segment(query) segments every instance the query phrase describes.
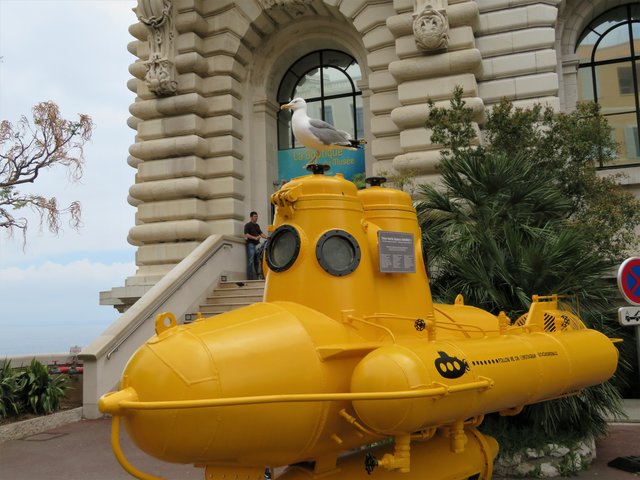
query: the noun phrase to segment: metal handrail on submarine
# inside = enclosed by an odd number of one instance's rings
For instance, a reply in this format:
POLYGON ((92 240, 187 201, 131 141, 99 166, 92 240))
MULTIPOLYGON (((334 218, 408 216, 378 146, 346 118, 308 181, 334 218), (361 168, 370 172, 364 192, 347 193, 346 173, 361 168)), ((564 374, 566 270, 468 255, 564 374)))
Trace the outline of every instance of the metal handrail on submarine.
POLYGON ((490 479, 498 446, 496 440, 477 431, 485 413, 517 414, 525 405, 564 396, 607 380, 615 371, 619 354, 609 337, 585 327, 573 312, 561 308, 558 296, 534 297, 529 312, 512 324, 504 313, 497 315, 466 305, 460 295, 452 305, 433 304, 422 256, 421 234, 410 196, 404 192, 382 187, 382 178, 369 179, 370 187, 361 191, 340 175, 325 176, 326 166, 312 164, 310 175, 293 179, 270 197, 277 213, 265 251, 265 301, 183 326, 168 312, 156 318, 156 334, 134 354, 125 368, 119 389, 100 398, 100 411, 113 415, 112 446, 119 463, 134 477, 151 480, 160 478, 137 470, 124 456, 119 443, 121 422, 137 447, 163 461, 201 466, 206 479, 263 479, 265 468, 277 468, 280 480, 314 479, 397 478, 461 479, 471 477, 490 479))

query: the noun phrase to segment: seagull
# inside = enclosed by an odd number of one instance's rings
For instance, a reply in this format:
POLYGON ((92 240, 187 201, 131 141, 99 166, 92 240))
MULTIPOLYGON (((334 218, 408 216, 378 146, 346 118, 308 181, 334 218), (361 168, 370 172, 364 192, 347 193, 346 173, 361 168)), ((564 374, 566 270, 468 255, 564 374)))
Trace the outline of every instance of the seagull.
POLYGON ((310 149, 316 150, 314 158, 312 162, 315 162, 321 151, 327 151, 337 148, 341 149, 356 150, 358 146, 366 142, 359 140, 353 140, 348 132, 338 130, 332 125, 319 119, 314 119, 309 117, 306 110, 307 106, 306 101, 299 97, 294 99, 289 103, 281 106, 281 110, 290 110, 293 112, 292 119, 292 127, 294 136, 301 144, 310 149))

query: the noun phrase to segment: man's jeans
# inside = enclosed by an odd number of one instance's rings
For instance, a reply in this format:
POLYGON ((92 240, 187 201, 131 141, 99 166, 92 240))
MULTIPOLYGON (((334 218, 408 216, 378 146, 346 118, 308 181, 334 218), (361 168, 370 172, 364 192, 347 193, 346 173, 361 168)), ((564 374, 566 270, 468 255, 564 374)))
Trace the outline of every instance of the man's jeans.
POLYGON ((257 253, 257 247, 260 245, 247 242, 246 244, 247 260, 247 280, 254 280, 258 278, 258 274, 259 268, 258 269, 259 256, 257 253))

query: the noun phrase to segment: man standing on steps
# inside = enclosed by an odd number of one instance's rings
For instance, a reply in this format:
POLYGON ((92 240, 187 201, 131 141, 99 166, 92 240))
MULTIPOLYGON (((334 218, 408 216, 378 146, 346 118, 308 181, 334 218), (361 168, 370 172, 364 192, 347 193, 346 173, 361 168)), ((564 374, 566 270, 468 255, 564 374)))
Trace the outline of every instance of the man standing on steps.
POLYGON ((250 214, 250 221, 244 225, 244 236, 246 240, 247 264, 247 280, 254 280, 258 278, 258 272, 260 271, 259 264, 260 259, 257 253, 257 248, 260 242, 260 238, 267 238, 266 234, 263 233, 258 223, 257 224, 258 216, 257 212, 253 211, 250 214))

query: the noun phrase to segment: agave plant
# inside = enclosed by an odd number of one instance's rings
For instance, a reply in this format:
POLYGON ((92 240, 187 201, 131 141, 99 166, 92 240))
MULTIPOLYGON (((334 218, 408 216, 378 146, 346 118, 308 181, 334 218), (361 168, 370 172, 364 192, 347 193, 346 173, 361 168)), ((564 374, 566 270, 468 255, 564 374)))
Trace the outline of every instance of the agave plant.
POLYGON ((20 393, 20 400, 25 409, 37 414, 48 414, 58 409, 60 405, 60 400, 64 396, 66 388, 66 380, 61 376, 52 376, 45 365, 33 358, 30 365, 22 372, 17 377, 17 382, 20 393))
POLYGON ((0 369, 0 416, 3 418, 13 415, 17 415, 20 410, 20 406, 17 388, 17 377, 14 371, 11 367, 11 361, 6 359, 0 369))

